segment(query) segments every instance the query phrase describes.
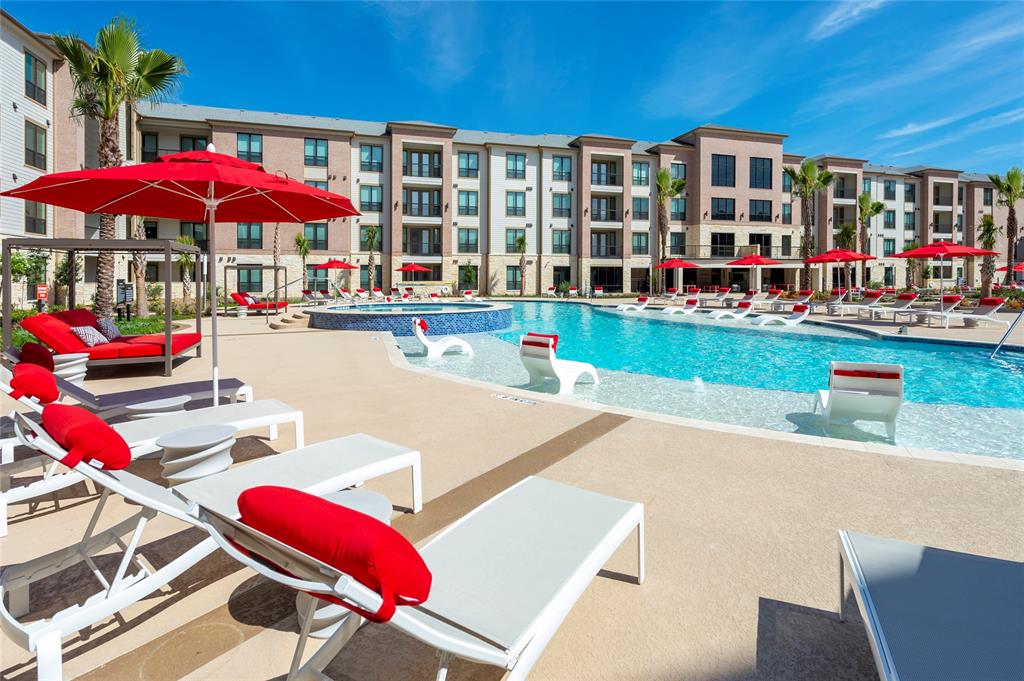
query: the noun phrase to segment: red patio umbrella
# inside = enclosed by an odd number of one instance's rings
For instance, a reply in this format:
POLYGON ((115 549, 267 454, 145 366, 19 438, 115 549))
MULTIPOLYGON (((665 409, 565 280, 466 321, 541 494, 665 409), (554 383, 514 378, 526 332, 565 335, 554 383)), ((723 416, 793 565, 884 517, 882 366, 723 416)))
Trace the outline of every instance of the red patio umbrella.
POLYGON ((698 268, 699 265, 677 258, 674 258, 663 262, 655 266, 656 269, 675 269, 698 268))
POLYGON ((784 264, 780 261, 774 260, 758 254, 751 254, 730 262, 726 263, 726 267, 747 267, 753 269, 757 267, 784 264))
MULTIPOLYGON (((1024 262, 1016 264, 1013 268, 1013 272, 1024 272, 1024 262)), ((998 268, 995 271, 1005 272, 1008 269, 1006 265, 1002 267, 998 268)))
POLYGON ((312 269, 322 270, 333 269, 339 269, 352 270, 359 269, 359 267, 347 262, 335 259, 329 259, 327 262, 312 266, 312 269))
POLYGON ((411 263, 396 269, 396 271, 403 272, 430 272, 432 269, 419 265, 420 264, 411 263))
MULTIPOLYGON (((973 257, 989 255, 998 255, 998 252, 942 241, 937 241, 924 246, 895 254, 893 257, 912 259, 939 259, 941 263, 945 258, 962 257, 973 257)), ((944 287, 944 272, 940 280, 940 295, 944 287)))
POLYGON ((189 221, 202 221, 208 224, 208 275, 210 295, 214 405, 218 403, 218 367, 216 277, 216 218, 229 222, 280 222, 303 223, 331 218, 361 215, 346 197, 297 182, 284 175, 267 172, 261 165, 217 153, 211 143, 205 151, 192 151, 161 156, 154 162, 99 169, 89 169, 45 175, 23 186, 0 194, 91 213, 105 213, 159 217, 189 221))
MULTIPOLYGON (((877 259, 873 256, 842 248, 835 248, 821 254, 803 260, 804 263, 811 264, 842 263, 863 261, 877 259)), ((846 287, 850 288, 850 282, 846 282, 846 287)))

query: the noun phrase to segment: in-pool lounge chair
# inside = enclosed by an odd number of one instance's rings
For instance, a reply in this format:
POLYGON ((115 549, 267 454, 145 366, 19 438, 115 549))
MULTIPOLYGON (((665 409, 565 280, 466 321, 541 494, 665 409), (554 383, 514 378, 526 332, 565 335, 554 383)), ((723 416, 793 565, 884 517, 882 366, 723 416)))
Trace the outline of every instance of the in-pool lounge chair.
POLYGON ((569 394, 574 390, 576 383, 588 376, 595 385, 601 382, 594 367, 590 363, 558 359, 556 355, 558 336, 530 332, 520 338, 520 358, 529 375, 529 388, 540 388, 548 381, 555 381, 558 394, 569 394))
MULTIPOLYGON (((157 570, 141 559, 147 551, 143 537, 148 521, 160 513, 192 526, 206 529, 197 518, 200 504, 226 517, 238 517, 237 499, 240 492, 253 486, 276 485, 299 490, 345 504, 345 489, 382 475, 408 468, 412 471, 414 513, 421 509, 420 452, 361 434, 331 440, 268 457, 169 489, 119 468, 124 462, 123 444, 109 439, 111 446, 97 452, 103 461, 78 461, 73 470, 83 479, 89 479, 103 491, 85 537, 76 545, 17 564, 4 564, 0 574, 0 627, 10 640, 36 655, 39 681, 59 681, 62 676, 62 640, 107 621, 111 627, 110 616, 156 592, 217 549, 217 542, 208 536, 168 560, 160 556, 157 570), (103 574, 93 568, 101 589, 86 600, 41 620, 21 621, 29 612, 30 585, 62 572, 102 554, 110 554, 111 547, 120 548, 120 560, 115 572, 103 574), (102 531, 95 530, 110 494, 119 495, 140 508, 139 512, 102 531), (112 453, 120 453, 115 462, 112 453)), ((15 427, 21 442, 57 463, 68 458, 71 442, 58 443, 42 426, 17 413, 15 427)), ((84 587, 80 580, 73 583, 75 588, 84 587)), ((103 558, 117 558, 117 553, 103 558)))
MULTIPOLYGON (((487 501, 433 537, 418 553, 432 577, 423 604, 388 606, 373 586, 239 521, 205 509, 199 514, 210 535, 227 554, 265 577, 296 590, 347 603, 374 616, 407 635, 440 651, 437 679, 444 680, 453 657, 502 668, 508 681, 525 680, 573 606, 610 557, 635 533, 637 544, 637 584, 644 581, 644 505, 622 500, 537 477, 529 477, 487 501)), ((364 622, 354 613, 300 669, 316 603, 309 599, 288 679, 324 678, 321 673, 364 622)), ((330 530, 344 542, 344 525, 330 530)), ((289 532, 282 522, 275 534, 289 532)), ((406 544, 405 552, 416 551, 406 544)))
POLYGON ((621 304, 616 307, 616 311, 629 312, 638 312, 644 310, 648 305, 650 301, 648 296, 638 296, 635 303, 621 304))
POLYGON ((557 292, 556 287, 552 286, 549 286, 546 291, 545 295, 548 297, 557 297, 557 292))
POLYGON ((699 300, 696 298, 691 298, 686 300, 684 306, 666 306, 660 311, 664 314, 669 315, 680 314, 687 315, 695 313, 699 307, 699 300))
POLYGON ((229 295, 240 307, 244 307, 247 312, 257 314, 276 314, 280 311, 287 309, 288 304, 287 300, 273 301, 271 300, 259 301, 249 293, 238 292, 234 292, 229 295))
POLYGON ((810 313, 810 307, 805 304, 799 304, 794 306, 791 314, 787 316, 762 314, 756 319, 752 323, 757 326, 763 326, 771 324, 782 324, 786 326, 796 326, 805 320, 810 313))
POLYGON ((437 359, 451 351, 470 356, 474 354, 471 346, 465 340, 452 336, 447 336, 432 338, 427 337, 429 326, 427 320, 420 318, 412 318, 412 324, 413 334, 426 351, 426 356, 431 359, 437 359))
POLYGON ((673 287, 667 289, 667 293, 666 298, 670 301, 675 301, 678 296, 679 292, 677 288, 673 287))
POLYGON ((928 681, 1005 680, 1024 678, 1024 617, 1024 566, 1019 562, 943 549, 839 530, 839 620, 844 621, 843 605, 848 581, 866 628, 879 679, 886 681, 923 679, 928 681))
POLYGON ((870 290, 864 292, 862 299, 858 302, 840 303, 833 305, 829 311, 832 314, 842 317, 849 313, 859 317, 863 311, 868 311, 868 315, 872 315, 874 310, 880 310, 880 303, 884 294, 880 291, 874 291, 870 290))
POLYGON ((904 369, 902 365, 894 364, 843 362, 832 361, 830 365, 829 390, 820 390, 815 394, 814 413, 822 412, 826 431, 835 423, 850 423, 858 421, 884 422, 887 436, 891 440, 895 438, 896 420, 902 404, 904 391, 904 369))
POLYGON ((708 318, 714 320, 724 320, 740 319, 749 315, 752 309, 752 303, 749 301, 740 301, 735 308, 727 308, 713 311, 709 313, 708 318))
POLYGON ((951 320, 962 321, 966 325, 969 319, 975 322, 987 322, 1003 324, 1010 327, 1011 321, 995 317, 995 313, 1005 305, 1005 298, 999 297, 989 297, 980 299, 976 307, 965 310, 961 309, 942 313, 929 313, 930 317, 934 315, 944 321, 944 325, 947 329, 951 320))

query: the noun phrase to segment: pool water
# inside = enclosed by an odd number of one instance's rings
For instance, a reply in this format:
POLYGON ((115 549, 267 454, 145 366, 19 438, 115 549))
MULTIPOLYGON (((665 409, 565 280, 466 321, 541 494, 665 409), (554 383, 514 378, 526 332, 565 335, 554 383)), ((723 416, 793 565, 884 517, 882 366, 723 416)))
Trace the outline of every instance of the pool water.
POLYGON ((350 311, 362 311, 378 313, 392 313, 396 314, 413 313, 421 313, 466 310, 473 310, 486 309, 493 306, 483 303, 397 303, 371 303, 331 307, 327 309, 350 311))
MULTIPOLYGON (((617 406, 727 423, 818 435, 825 434, 812 410, 815 391, 827 387, 830 360, 900 363, 906 368, 906 400, 897 424, 896 445, 1024 459, 1024 447, 1019 430, 1024 421, 1024 353, 1007 352, 990 361, 985 348, 874 338, 815 325, 752 327, 749 321, 714 322, 701 315, 666 317, 657 311, 628 314, 578 304, 513 302, 512 326, 497 332, 465 336, 476 352, 474 357, 451 356, 430 362, 419 356, 415 339, 399 339, 413 363, 487 382, 522 387, 528 378, 518 359, 518 336, 528 331, 560 334, 559 357, 590 362, 597 367, 603 382, 598 386, 578 384, 576 398, 617 406)), ((885 441, 881 424, 859 423, 834 428, 830 435, 862 441, 885 441)))

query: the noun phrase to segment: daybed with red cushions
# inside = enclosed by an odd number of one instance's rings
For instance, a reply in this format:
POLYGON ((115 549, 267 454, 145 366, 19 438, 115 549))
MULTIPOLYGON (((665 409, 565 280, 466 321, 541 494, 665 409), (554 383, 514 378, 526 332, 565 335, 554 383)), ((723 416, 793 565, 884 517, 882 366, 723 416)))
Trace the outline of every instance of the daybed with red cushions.
POLYGON ((249 312, 269 314, 274 314, 283 309, 287 309, 288 304, 287 301, 269 301, 259 302, 254 297, 247 293, 234 292, 230 294, 232 299, 240 306, 245 307, 249 312))
POLYGON ((165 362, 165 376, 171 376, 172 360, 195 348, 197 357, 201 355, 201 334, 194 332, 132 336, 122 336, 113 340, 90 347, 72 331, 72 327, 92 327, 99 330, 97 318, 84 307, 61 312, 37 314, 26 318, 21 322, 22 328, 32 334, 57 354, 84 353, 89 355, 88 367, 155 362, 165 362))

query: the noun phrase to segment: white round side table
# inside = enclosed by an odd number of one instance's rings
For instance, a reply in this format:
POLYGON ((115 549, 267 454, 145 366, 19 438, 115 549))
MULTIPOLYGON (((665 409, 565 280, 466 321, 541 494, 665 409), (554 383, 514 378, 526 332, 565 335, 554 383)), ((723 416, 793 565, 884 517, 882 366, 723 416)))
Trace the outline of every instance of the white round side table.
POLYGON ((163 477, 173 484, 193 480, 226 470, 232 463, 231 448, 235 442, 234 435, 238 432, 236 427, 225 425, 211 425, 189 427, 166 434, 156 441, 156 445, 164 451, 161 461, 163 468, 163 477))
POLYGON ((131 419, 136 420, 184 412, 187 404, 192 398, 188 395, 177 396, 137 403, 125 407, 126 415, 131 419))
POLYGON ((54 365, 54 374, 59 377, 77 386, 82 387, 84 383, 87 372, 87 363, 90 356, 86 353, 67 353, 53 355, 54 365))

